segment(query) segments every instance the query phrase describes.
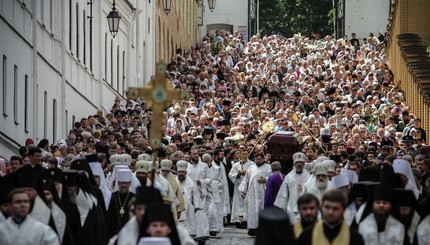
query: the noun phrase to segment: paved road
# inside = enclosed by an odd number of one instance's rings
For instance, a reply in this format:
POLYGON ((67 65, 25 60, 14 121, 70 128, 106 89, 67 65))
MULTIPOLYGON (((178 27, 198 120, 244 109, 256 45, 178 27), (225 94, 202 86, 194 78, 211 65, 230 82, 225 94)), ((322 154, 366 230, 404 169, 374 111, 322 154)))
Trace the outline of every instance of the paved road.
POLYGON ((206 243, 206 245, 253 245, 255 240, 255 238, 247 235, 247 230, 245 229, 238 229, 231 227, 226 227, 224 231, 225 232, 220 233, 215 237, 211 237, 206 243))

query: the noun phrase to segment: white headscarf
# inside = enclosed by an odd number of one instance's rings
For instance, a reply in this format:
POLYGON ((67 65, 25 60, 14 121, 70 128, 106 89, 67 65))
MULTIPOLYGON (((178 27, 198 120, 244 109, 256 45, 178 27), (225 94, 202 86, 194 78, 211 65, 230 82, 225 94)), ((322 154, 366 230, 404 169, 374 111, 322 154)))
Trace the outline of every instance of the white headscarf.
POLYGON ((99 176, 100 180, 100 184, 99 188, 102 192, 104 199, 106 207, 106 209, 108 208, 110 201, 111 197, 111 193, 112 194, 107 185, 106 179, 102 168, 99 162, 90 162, 89 164, 92 172, 94 176, 99 176))
POLYGON ((393 168, 395 173, 403 174, 404 175, 408 178, 408 182, 405 187, 405 189, 411 189, 414 193, 415 196, 418 200, 419 194, 419 193, 415 179, 415 178, 412 171, 411 165, 408 160, 400 159, 395 159, 393 162, 393 168))

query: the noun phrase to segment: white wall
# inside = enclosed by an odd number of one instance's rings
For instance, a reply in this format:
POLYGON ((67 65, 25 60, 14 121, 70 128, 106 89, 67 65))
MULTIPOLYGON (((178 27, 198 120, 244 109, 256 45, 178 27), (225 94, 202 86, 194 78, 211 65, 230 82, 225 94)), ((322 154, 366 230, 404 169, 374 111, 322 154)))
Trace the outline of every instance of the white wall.
POLYGON ((32 138, 37 142, 46 137, 51 143, 66 137, 73 124, 72 118, 78 121, 83 117, 94 115, 97 108, 111 108, 115 95, 124 96, 128 86, 143 86, 154 72, 155 26, 154 21, 148 24, 148 19, 153 19, 155 12, 155 1, 130 1, 131 7, 123 0, 116 0, 116 7, 121 17, 119 33, 114 39, 109 32, 106 18, 112 7, 111 0, 93 0, 93 44, 92 51, 93 63, 91 71, 90 66, 89 18, 85 18, 90 15, 89 0, 72 0, 72 22, 69 21, 69 0, 2 0, 0 4, 0 63, 0 157, 8 158, 16 154, 19 146, 24 144, 26 138, 32 138), (33 30, 32 8, 36 3, 37 21, 36 28, 33 30), (141 9, 140 14, 136 15, 132 8, 141 9), (25 79, 27 75, 27 96, 25 96, 25 79), (27 113, 25 114, 25 101, 27 101, 27 113), (3 55, 7 61, 3 67, 3 55), (114 60, 111 67, 111 56, 114 60), (151 32, 147 32, 150 25, 151 32), (70 46, 69 36, 72 41, 70 46), (54 100, 56 105, 54 111, 54 100))
POLYGON ((385 32, 388 21, 390 4, 390 0, 345 0, 345 34, 351 37, 351 33, 355 32, 358 38, 368 37, 369 32, 373 32, 376 37, 379 31, 385 32))
POLYGON ((207 1, 203 0, 205 7, 203 15, 203 27, 201 28, 200 39, 206 35, 207 31, 207 25, 214 24, 226 24, 233 25, 233 31, 237 31, 239 26, 244 26, 248 27, 248 0, 217 0, 215 8, 213 12, 210 11, 207 1))

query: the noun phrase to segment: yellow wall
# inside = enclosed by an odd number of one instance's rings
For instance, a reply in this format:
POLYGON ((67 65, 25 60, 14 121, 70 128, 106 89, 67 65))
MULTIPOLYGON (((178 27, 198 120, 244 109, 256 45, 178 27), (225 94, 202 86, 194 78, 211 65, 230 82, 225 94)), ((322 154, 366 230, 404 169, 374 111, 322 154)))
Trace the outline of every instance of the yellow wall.
POLYGON ((397 35, 401 34, 410 33, 418 34, 423 42, 427 46, 430 42, 430 0, 396 0, 393 6, 390 16, 390 22, 388 26, 389 36, 388 58, 391 70, 394 72, 395 80, 401 79, 402 83, 402 87, 406 92, 407 105, 411 108, 410 112, 422 119, 422 127, 427 131, 427 141, 430 141, 429 136, 430 126, 430 105, 429 101, 424 101, 423 97, 420 93, 420 90, 416 80, 413 75, 413 72, 409 70, 406 61, 403 57, 398 43, 397 35))
POLYGON ((195 44, 197 40, 198 29, 197 22, 197 4, 195 0, 173 0, 172 9, 170 13, 166 15, 163 9, 163 4, 161 0, 154 0, 157 1, 156 40, 156 62, 162 60, 167 63, 174 54, 177 48, 182 48, 183 51, 190 49, 191 45, 195 44))

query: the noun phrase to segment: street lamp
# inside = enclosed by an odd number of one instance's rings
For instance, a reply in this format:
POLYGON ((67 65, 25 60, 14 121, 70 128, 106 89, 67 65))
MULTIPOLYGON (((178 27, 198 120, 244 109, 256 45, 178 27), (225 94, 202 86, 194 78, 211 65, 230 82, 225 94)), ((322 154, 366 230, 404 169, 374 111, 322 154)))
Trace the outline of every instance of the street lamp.
POLYGON ((112 9, 112 11, 108 14, 107 18, 110 32, 114 39, 116 35, 117 35, 119 26, 119 22, 121 18, 116 10, 115 5, 115 0, 113 0, 112 9))
POLYGON ((212 13, 214 11, 216 3, 216 0, 208 0, 209 9, 212 13))
POLYGON ((168 15, 170 12, 172 8, 172 4, 173 0, 162 0, 163 4, 164 12, 168 15))

